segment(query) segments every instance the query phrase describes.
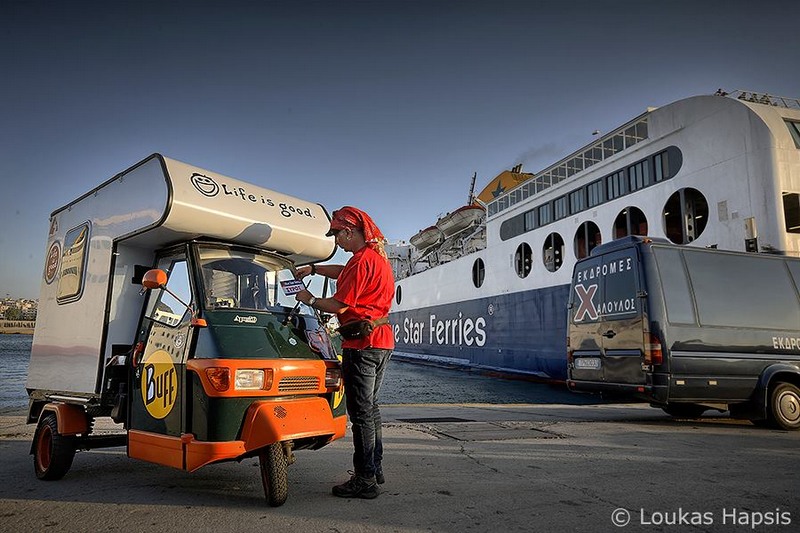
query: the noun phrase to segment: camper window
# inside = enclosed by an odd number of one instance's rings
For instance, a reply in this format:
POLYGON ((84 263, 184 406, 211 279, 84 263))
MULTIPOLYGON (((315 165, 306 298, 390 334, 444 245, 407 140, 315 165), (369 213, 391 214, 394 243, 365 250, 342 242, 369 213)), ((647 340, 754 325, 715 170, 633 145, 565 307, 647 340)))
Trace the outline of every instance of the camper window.
POLYGON ((66 233, 60 267, 57 297, 57 303, 63 303, 70 302, 79 299, 82 291, 89 240, 89 223, 87 222, 72 229, 66 233))

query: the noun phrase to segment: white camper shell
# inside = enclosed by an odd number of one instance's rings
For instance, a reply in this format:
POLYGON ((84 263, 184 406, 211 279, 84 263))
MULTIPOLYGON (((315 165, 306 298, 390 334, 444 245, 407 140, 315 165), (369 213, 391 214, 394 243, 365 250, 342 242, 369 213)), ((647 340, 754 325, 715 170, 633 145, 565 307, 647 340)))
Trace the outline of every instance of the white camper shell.
POLYGON ((116 345, 129 345, 136 336, 144 299, 141 285, 133 282, 154 265, 156 251, 172 245, 199 239, 234 245, 242 245, 277 254, 297 265, 329 259, 335 251, 334 239, 325 236, 331 219, 323 206, 154 154, 52 213, 27 385, 29 392, 55 400, 90 402, 101 392, 104 371, 116 345))

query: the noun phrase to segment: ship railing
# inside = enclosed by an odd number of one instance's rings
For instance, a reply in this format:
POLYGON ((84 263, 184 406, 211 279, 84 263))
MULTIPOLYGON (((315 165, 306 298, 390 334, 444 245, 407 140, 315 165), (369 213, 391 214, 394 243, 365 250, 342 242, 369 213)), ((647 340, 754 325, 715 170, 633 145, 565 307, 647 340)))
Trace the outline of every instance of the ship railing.
POLYGON ((593 166, 648 139, 648 116, 652 108, 618 128, 603 136, 597 141, 589 144, 570 154, 554 164, 540 171, 533 174, 534 177, 518 185, 490 202, 487 207, 487 217, 491 218, 514 205, 540 193, 551 187, 574 177, 593 166))
POLYGON ((766 93, 760 93, 752 91, 737 90, 727 93, 720 89, 716 94, 748 102, 792 109, 800 109, 800 99, 796 98, 777 96, 766 93))
MULTIPOLYGON (((640 116, 600 138, 600 140, 585 146, 539 172, 534 173, 534 177, 506 192, 501 196, 488 203, 486 215, 490 218, 528 198, 537 195, 555 185, 567 180, 589 168, 647 139, 648 135, 648 116, 653 107, 640 116)), ((751 91, 738 90, 728 93, 720 89, 714 94, 750 102, 792 109, 800 109, 800 99, 773 95, 751 91)))

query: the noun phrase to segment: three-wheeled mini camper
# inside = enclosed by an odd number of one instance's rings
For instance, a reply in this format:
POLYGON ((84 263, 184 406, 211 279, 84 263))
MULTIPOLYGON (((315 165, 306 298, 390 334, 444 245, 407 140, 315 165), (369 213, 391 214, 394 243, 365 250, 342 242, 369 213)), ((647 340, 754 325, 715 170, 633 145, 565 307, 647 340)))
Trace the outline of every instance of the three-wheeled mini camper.
POLYGON ((322 206, 198 168, 155 154, 51 214, 46 260, 27 383, 29 398, 28 422, 37 424, 32 446, 36 476, 42 479, 59 479, 69 470, 76 450, 125 445, 130 457, 191 471, 211 463, 259 456, 266 499, 272 505, 281 505, 287 497, 286 469, 297 449, 317 449, 344 435, 346 421, 339 361, 321 317, 281 289, 292 282, 295 266, 330 258, 335 250, 333 239, 325 236, 331 218, 322 206), (99 417, 110 417, 125 430, 115 436, 92 435, 93 421, 99 417))
POLYGON ((630 236, 596 247, 590 256, 576 263, 573 271, 568 328, 568 386, 571 390, 615 394, 644 400, 676 417, 698 417, 707 409, 729 410, 732 416, 787 430, 800 430, 800 259, 784 256, 676 246, 663 239, 630 236))

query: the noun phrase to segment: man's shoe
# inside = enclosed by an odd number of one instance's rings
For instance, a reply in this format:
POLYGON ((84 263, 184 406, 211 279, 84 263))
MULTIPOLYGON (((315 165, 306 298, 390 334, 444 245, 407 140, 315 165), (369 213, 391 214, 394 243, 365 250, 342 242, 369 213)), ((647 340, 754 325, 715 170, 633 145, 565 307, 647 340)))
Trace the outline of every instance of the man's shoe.
POLYGON ((376 483, 380 485, 385 483, 385 478, 382 469, 377 469, 375 475, 376 483))
POLYGON ((353 474, 349 481, 333 487, 332 492, 336 497, 371 499, 377 498, 379 491, 375 479, 368 479, 353 474))

